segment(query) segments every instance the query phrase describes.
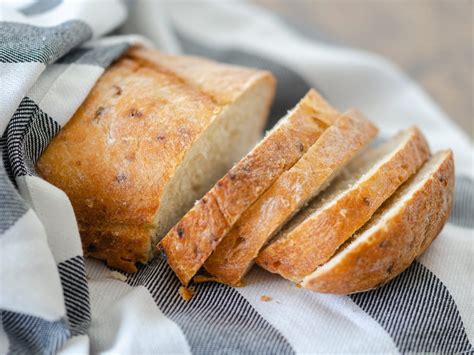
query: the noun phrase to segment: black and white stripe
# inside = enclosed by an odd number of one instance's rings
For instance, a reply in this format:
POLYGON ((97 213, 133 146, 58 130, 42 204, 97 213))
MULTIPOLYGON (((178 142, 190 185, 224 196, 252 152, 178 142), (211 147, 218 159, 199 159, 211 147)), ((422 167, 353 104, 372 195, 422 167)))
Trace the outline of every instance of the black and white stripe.
POLYGON ((28 210, 28 207, 19 194, 8 177, 6 172, 3 166, 3 162, 0 161, 0 236, 18 221, 28 210))
MULTIPOLYGON (((16 177, 35 174, 34 166, 41 153, 61 128, 55 119, 64 124, 82 99, 61 102, 68 108, 63 118, 53 110, 56 96, 51 96, 50 107, 42 102, 44 113, 31 98, 37 96, 25 97, 47 64, 61 64, 62 82, 47 76, 52 69, 42 73, 46 88, 39 84, 42 99, 49 94, 49 84, 69 85, 80 90, 86 95, 96 77, 92 75, 87 82, 78 82, 77 76, 90 70, 88 65, 105 68, 126 49, 126 44, 110 45, 116 41, 95 42, 87 48, 77 48, 85 41, 113 30, 123 18, 121 5, 111 1, 98 13, 95 7, 83 7, 77 2, 71 5, 61 0, 36 1, 21 11, 30 24, 7 22, 0 23, 0 61, 11 75, 7 90, 15 94, 2 122, 11 117, 20 99, 24 97, 0 141, 3 162, 0 166, 0 235, 11 230, 10 238, 28 235, 27 242, 38 240, 36 233, 18 234, 15 224, 29 209, 13 186, 16 177), (45 19, 56 26, 36 26, 39 14, 59 14, 57 6, 64 7, 64 19, 45 19)), ((218 284, 198 284, 195 297, 189 302, 184 302, 177 292, 179 283, 163 259, 157 259, 127 280, 131 286, 146 286, 162 312, 180 326, 194 353, 294 353, 285 331, 281 333, 262 317, 240 293, 230 287, 218 284)), ((372 317, 385 329, 401 352, 474 352, 466 334, 464 326, 455 303, 448 290, 436 276, 420 264, 416 263, 397 279, 377 290, 351 296, 352 300, 370 316, 362 314, 373 323, 372 317)), ((55 257, 58 270, 65 302, 66 316, 52 322, 30 315, 0 310, 2 326, 9 339, 11 353, 55 353, 74 335, 86 334, 91 320, 88 287, 78 240, 74 247, 64 243, 65 253, 52 243, 50 258, 55 257)), ((199 40, 198 36, 191 36, 192 23, 177 30, 170 16, 159 30, 170 30, 186 53, 206 56, 225 62, 271 70, 278 79, 277 95, 268 128, 303 96, 311 85, 297 73, 306 72, 305 63, 298 63, 296 50, 291 68, 278 59, 285 57, 271 50, 257 54, 248 52, 238 41, 221 46, 214 40, 199 40)), ((449 222, 465 228, 474 228, 473 183, 467 176, 457 179, 455 205, 449 222)), ((350 70, 335 63, 333 74, 324 81, 318 76, 318 83, 329 91, 328 81, 350 82, 356 85, 343 85, 342 89, 357 88, 359 82, 371 81, 370 63, 364 64, 364 75, 351 77, 350 70)), ((51 242, 50 237, 68 233, 70 227, 57 228, 54 210, 51 218, 41 220, 49 235, 43 235, 44 243, 51 242)), ((231 24, 229 35, 244 33, 232 27, 236 12, 232 12, 229 21, 223 11, 221 22, 231 24)), ((369 89, 367 102, 384 101, 385 97, 369 89)), ((40 189, 39 179, 22 179, 27 188, 40 189)), ((381 75, 383 87, 396 86, 389 76, 381 75)), ((410 105, 417 107, 423 106, 422 99, 414 97, 410 105)), ((275 48, 285 49, 285 42, 275 38, 275 48)), ((263 30, 268 19, 258 26, 266 36, 273 32, 263 30)), ((59 297, 62 290, 58 287, 55 293, 51 292, 51 298, 59 297)), ((315 309, 310 316, 321 317, 326 316, 315 309)), ((244 17, 244 25, 256 19, 244 17)), ((51 270, 55 271, 54 260, 50 260, 51 270)), ((207 18, 204 11, 196 19, 207 18)), ((295 327, 306 327, 300 322, 295 322, 295 327)), ((119 311, 128 312, 126 303, 119 311)), ((200 29, 205 28, 206 21, 201 21, 200 29)), ((467 308, 460 305, 459 310, 464 313, 467 308)), ((321 55, 331 50, 321 48, 321 55)), ((102 70, 92 69, 98 76, 102 70)), ((333 89, 334 101, 339 98, 333 89)), ((9 285, 13 291, 16 281, 9 285)), ((417 116, 424 117, 422 109, 417 116)), ((378 351, 375 343, 372 351, 378 351)), ((43 208, 51 206, 44 202, 43 208)), ((463 300, 456 295, 458 303, 463 300)), ((206 31, 210 34, 220 31, 206 31)))
POLYGON ((86 334, 91 320, 90 310, 89 293, 85 271, 84 258, 81 256, 77 256, 68 260, 58 264, 58 268, 64 295, 68 322, 72 336, 82 334, 86 334))
POLYGON ((78 20, 70 20, 56 26, 46 27, 40 27, 22 23, 2 22, 0 26, 0 63, 14 63, 37 62, 46 64, 50 64, 74 48, 92 37, 92 29, 85 23, 78 20))
POLYGON ((414 262, 406 271, 385 286, 372 291, 351 295, 352 300, 361 308, 370 315, 390 334, 399 350, 403 353, 425 353, 429 352, 436 353, 450 353, 473 352, 474 348, 470 343, 456 305, 448 290, 436 276, 418 262, 414 262))
POLYGON ((5 165, 11 173, 13 178, 26 175, 36 175, 34 167, 39 157, 51 140, 59 131, 60 127, 58 123, 41 110, 35 102, 26 96, 22 101, 19 107, 9 122, 2 138, 2 149, 7 153, 2 156, 7 157, 7 161, 3 160, 5 165))
MULTIPOLYGON (((111 1, 101 7, 101 12, 111 15, 102 19, 100 15, 88 13, 96 8, 84 3, 64 3, 60 0, 47 0, 35 2, 19 11, 24 15, 13 16, 29 23, 6 21, 0 22, 0 64, 7 75, 3 92, 0 147, 2 154, 0 165, 0 233, 2 237, 9 232, 10 251, 17 251, 22 258, 22 245, 33 245, 43 247, 36 255, 43 263, 43 270, 49 270, 48 276, 26 272, 27 277, 18 277, 18 282, 6 285, 13 295, 17 289, 21 292, 28 288, 31 278, 48 281, 55 268, 53 256, 56 260, 60 278, 51 283, 51 292, 42 288, 42 294, 49 294, 53 302, 45 302, 45 309, 38 310, 38 314, 45 314, 44 319, 31 314, 22 314, 11 311, 11 304, 15 305, 15 298, 3 300, 0 311, 2 328, 9 340, 9 353, 50 354, 58 352, 71 336, 87 333, 91 319, 88 286, 85 276, 84 263, 77 240, 68 247, 67 243, 69 230, 61 231, 61 226, 55 224, 53 210, 48 220, 41 209, 68 205, 65 201, 54 200, 65 196, 51 192, 51 201, 44 194, 49 191, 46 183, 40 184, 38 179, 22 179, 22 193, 35 209, 31 211, 14 186, 18 182, 17 178, 27 175, 35 175, 35 163, 50 141, 59 131, 60 125, 47 113, 26 93, 38 83, 38 74, 46 85, 35 87, 41 91, 31 91, 44 97, 50 93, 51 85, 60 86, 61 90, 71 93, 70 86, 84 95, 92 87, 94 77, 102 71, 91 67, 91 75, 83 82, 74 78, 81 72, 87 73, 88 67, 70 68, 77 64, 84 64, 105 68, 124 51, 128 44, 102 45, 96 42, 94 47, 62 61, 67 67, 61 78, 47 77, 52 73, 45 67, 54 63, 84 42, 92 38, 93 34, 99 36, 115 28, 123 18, 123 5, 118 1, 111 1), (33 220, 38 224, 42 221, 44 229, 32 229, 31 224, 33 220), (65 234, 63 243, 54 243, 52 238, 60 235, 65 234), (32 218, 16 223, 29 211, 32 218), (64 298, 65 308, 58 301, 62 291, 64 298), (41 197, 29 192, 42 190, 41 197), (34 198, 41 198, 42 203, 37 203, 34 198), (96 15, 92 22, 90 15, 96 15), (45 319, 59 319, 56 321, 49 321, 45 319)), ((69 100, 57 103, 66 106, 73 112, 79 101, 69 100)), ((73 226, 75 221, 70 221, 63 226, 73 226)), ((18 272, 25 271, 20 264, 18 272)), ((13 276, 9 274, 7 279, 11 280, 13 276)), ((56 98, 61 101, 61 94, 56 98)), ((62 117, 66 121, 69 117, 62 117)))
POLYGON ((157 257, 150 265, 141 267, 137 273, 130 277, 127 281, 131 286, 145 286, 152 295, 161 311, 180 326, 186 337, 194 354, 232 353, 247 354, 290 354, 294 352, 285 338, 272 326, 256 312, 253 308, 236 290, 229 286, 215 283, 198 284, 195 297, 190 302, 185 302, 178 293, 179 282, 163 258, 157 257))
POLYGON ((70 336, 70 332, 67 323, 65 319, 56 321, 47 321, 43 319, 29 315, 3 310, 1 313, 1 321, 9 340, 9 354, 54 354, 59 350, 70 336))
POLYGON ((470 177, 466 176, 460 176, 456 178, 455 187, 455 193, 454 204, 452 212, 449 221, 451 223, 465 228, 469 228, 474 229, 474 181, 470 177))

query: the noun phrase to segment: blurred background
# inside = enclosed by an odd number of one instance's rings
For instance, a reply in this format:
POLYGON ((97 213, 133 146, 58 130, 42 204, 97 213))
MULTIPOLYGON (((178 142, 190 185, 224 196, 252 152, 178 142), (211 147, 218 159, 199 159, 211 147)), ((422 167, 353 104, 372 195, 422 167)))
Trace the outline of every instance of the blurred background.
POLYGON ((474 0, 298 0, 294 1, 280 0, 252 0, 257 4, 275 12, 297 27, 308 36, 333 43, 366 49, 384 56, 395 63, 420 84, 449 116, 468 132, 472 140, 474 136, 474 108, 473 75, 474 27, 473 22, 474 0))

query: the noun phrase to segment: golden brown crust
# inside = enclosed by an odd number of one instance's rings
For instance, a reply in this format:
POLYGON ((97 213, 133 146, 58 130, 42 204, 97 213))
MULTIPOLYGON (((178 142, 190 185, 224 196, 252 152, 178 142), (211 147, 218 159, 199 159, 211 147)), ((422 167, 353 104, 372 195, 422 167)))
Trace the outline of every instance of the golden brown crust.
POLYGON ((178 291, 183 300, 186 302, 191 300, 193 296, 193 294, 192 290, 186 287, 181 286, 178 291))
POLYGON ((377 133, 377 128, 369 121, 356 112, 352 111, 340 116, 333 125, 328 128, 301 159, 290 169, 282 174, 266 192, 249 208, 242 215, 230 231, 224 238, 204 265, 207 271, 222 282, 235 285, 240 284, 242 278, 251 265, 261 248, 281 226, 327 183, 339 170, 343 166, 373 139, 377 133))
MULTIPOLYGON (((105 245, 114 240, 107 231, 113 229, 115 233, 124 234, 119 230, 142 228, 145 236, 154 227, 156 214, 160 206, 160 196, 189 149, 224 108, 248 88, 261 80, 267 80, 274 85, 271 75, 267 72, 224 65, 201 59, 166 55, 147 49, 133 48, 105 71, 81 106, 67 124, 53 140, 38 162, 37 169, 41 176, 64 191, 70 198, 81 229, 91 231, 92 235, 101 235, 105 245)), ((109 264, 129 270, 135 268, 133 264, 138 261, 148 260, 149 250, 144 254, 144 245, 131 257, 125 249, 101 249, 102 244, 98 242, 96 252, 89 254, 108 260, 109 264), (118 266, 116 260, 129 259, 131 265, 125 266, 124 261, 118 266)), ((126 247, 126 236, 122 236, 123 243, 119 248, 126 247)))
POLYGON ((229 225, 233 225, 244 211, 270 186, 280 174, 290 168, 309 148, 319 137, 325 129, 335 121, 340 114, 312 88, 299 103, 282 125, 271 131, 261 144, 257 145, 254 149, 228 172, 211 190, 219 204, 221 210, 229 225))
POLYGON ((126 54, 132 59, 142 65, 153 68, 157 71, 176 77, 176 80, 185 81, 187 85, 191 85, 207 95, 218 106, 225 106, 235 101, 258 77, 265 76, 272 80, 273 78, 269 72, 248 68, 218 63, 202 58, 190 56, 179 56, 156 52, 141 48, 134 48, 126 54))
POLYGON ((106 261, 108 266, 120 269, 127 272, 137 272, 136 264, 137 262, 145 264, 149 261, 151 248, 151 237, 153 229, 140 226, 126 226, 128 225, 105 227, 101 229, 80 225, 80 232, 84 255, 94 257, 106 261))
POLYGON ((289 116, 266 136, 263 141, 238 163, 203 197, 213 204, 198 202, 170 231, 159 244, 159 249, 165 252, 169 264, 182 283, 186 286, 221 240, 240 216, 275 180, 280 174, 290 168, 319 137, 326 127, 334 121, 338 113, 312 89, 301 101, 289 116))
MULTIPOLYGON (((446 151, 437 154, 433 159, 441 158, 440 163, 434 166, 428 177, 406 201, 383 223, 378 223, 374 229, 369 229, 355 238, 353 246, 349 245, 337 257, 337 262, 331 263, 331 267, 323 267, 312 274, 304 278, 302 285, 317 292, 344 294, 364 291, 376 287, 389 281, 408 267, 417 256, 421 255, 443 228, 451 212, 453 200, 454 174, 454 163, 451 151, 446 151)), ((399 195, 406 194, 405 190, 401 188, 399 195)))
POLYGON ((227 223, 225 219, 222 215, 216 200, 212 194, 208 193, 203 197, 167 235, 158 245, 159 250, 163 253, 166 258, 168 263, 185 286, 194 275, 196 271, 196 265, 201 266, 208 257, 206 251, 210 248, 214 248, 219 241, 219 237, 227 231, 227 223))
POLYGON ((400 149, 373 174, 354 187, 346 194, 324 208, 313 213, 297 226, 277 239, 260 253, 257 259, 258 265, 271 272, 277 273, 286 278, 295 281, 299 281, 327 261, 346 240, 358 229, 370 219, 372 215, 382 203, 394 193, 397 188, 419 169, 429 156, 429 147, 421 132, 416 128, 411 128, 409 137, 400 149))

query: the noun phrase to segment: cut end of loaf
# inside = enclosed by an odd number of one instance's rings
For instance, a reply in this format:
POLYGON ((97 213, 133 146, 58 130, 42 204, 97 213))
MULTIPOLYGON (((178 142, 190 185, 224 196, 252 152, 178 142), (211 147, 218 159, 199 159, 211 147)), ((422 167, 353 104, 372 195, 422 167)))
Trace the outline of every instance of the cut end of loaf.
POLYGON ((454 180, 454 163, 451 151, 441 151, 436 154, 420 169, 418 173, 398 189, 396 193, 380 207, 368 223, 363 226, 350 240, 346 242, 330 260, 303 279, 302 286, 318 292, 344 294, 364 291, 384 284, 407 268, 429 245, 439 233, 447 220, 452 208, 454 180))
POLYGON ((195 202, 203 196, 228 170, 236 161, 246 154, 257 141, 262 132, 274 92, 274 79, 269 75, 262 75, 231 105, 223 109, 199 138, 187 152, 181 164, 162 193, 160 207, 155 219, 156 231, 152 242, 155 246, 172 227, 182 218, 186 211, 190 210, 195 202))

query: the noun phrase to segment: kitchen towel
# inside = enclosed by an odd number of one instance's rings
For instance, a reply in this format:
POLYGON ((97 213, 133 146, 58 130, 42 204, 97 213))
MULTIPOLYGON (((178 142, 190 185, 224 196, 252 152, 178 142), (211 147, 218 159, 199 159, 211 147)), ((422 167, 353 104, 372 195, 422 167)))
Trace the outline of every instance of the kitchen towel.
POLYGON ((300 27, 246 2, 182 2, 139 0, 124 3, 118 0, 85 1, 47 0, 39 1, 3 1, 0 10, 0 147, 2 154, 0 165, 0 353, 94 353, 103 352, 127 354, 168 353, 255 353, 268 354, 364 352, 425 352, 474 353, 474 278, 474 197, 473 146, 469 140, 419 87, 387 61, 372 54, 327 43, 319 34, 302 32, 300 27), (34 170, 35 163, 48 143, 67 122, 107 66, 133 44, 152 46, 167 52, 206 56, 220 61, 271 70, 278 79, 277 94, 267 129, 313 86, 338 108, 357 107, 382 128, 382 137, 415 123, 425 132, 433 151, 450 147, 454 151, 457 171, 454 209, 449 222, 430 248, 399 277, 379 289, 348 296, 323 295, 297 288, 287 281, 258 269, 249 273, 247 287, 235 288, 213 283, 197 285, 192 301, 184 302, 177 292, 179 283, 163 259, 159 257, 133 275, 110 271, 102 262, 84 259, 73 210, 65 194, 39 177, 34 170))

